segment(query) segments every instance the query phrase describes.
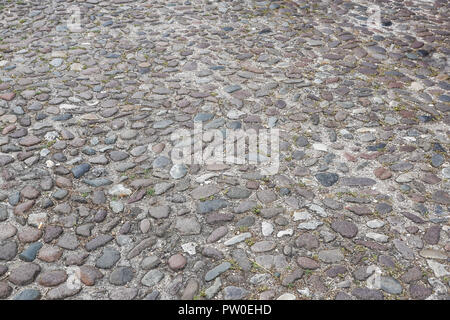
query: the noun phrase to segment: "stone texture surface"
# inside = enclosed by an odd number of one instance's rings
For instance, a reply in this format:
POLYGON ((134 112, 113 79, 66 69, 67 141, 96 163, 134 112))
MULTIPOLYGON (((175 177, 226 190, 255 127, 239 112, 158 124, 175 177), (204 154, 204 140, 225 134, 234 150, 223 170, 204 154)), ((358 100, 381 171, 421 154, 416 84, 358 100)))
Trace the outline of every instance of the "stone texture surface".
POLYGON ((361 1, 251 1, 156 0, 152 1, 70 1, 80 12, 80 28, 67 24, 73 14, 65 1, 4 1, 0 7, 0 185, 0 299, 34 300, 39 299, 312 299, 354 300, 359 299, 448 299, 448 279, 450 180, 449 146, 450 102, 448 1, 378 1, 374 6, 382 12, 380 22, 369 3, 361 1), (261 140, 256 152, 247 148, 242 163, 216 160, 205 152, 213 150, 220 137, 242 136, 253 131, 275 137, 269 129, 279 129, 279 162, 275 173, 264 170, 270 152, 263 153, 261 140), (175 160, 179 147, 191 144, 170 138, 181 129, 191 132, 201 124, 204 130, 189 152, 204 150, 202 161, 179 164, 175 160))

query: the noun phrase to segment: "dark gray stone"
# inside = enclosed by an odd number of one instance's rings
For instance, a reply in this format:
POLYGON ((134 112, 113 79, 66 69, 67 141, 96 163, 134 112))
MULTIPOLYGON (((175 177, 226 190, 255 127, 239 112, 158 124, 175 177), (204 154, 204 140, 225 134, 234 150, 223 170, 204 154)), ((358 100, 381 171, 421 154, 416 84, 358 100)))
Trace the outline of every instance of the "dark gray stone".
POLYGON ((96 261, 96 267, 104 269, 109 269, 113 267, 119 260, 121 256, 119 251, 111 247, 105 247, 102 254, 96 261))
POLYGON ((26 289, 22 291, 17 295, 12 299, 14 300, 38 300, 41 298, 41 294, 39 290, 35 289, 26 289))
POLYGON ((332 186, 333 185, 339 180, 339 176, 337 174, 333 173, 319 173, 315 175, 316 178, 323 186, 328 187, 332 186))
POLYGON ((117 267, 110 275, 109 282, 114 285, 121 286, 125 285, 126 284, 131 281, 134 277, 134 272, 133 268, 129 267, 117 267))
POLYGON ((42 248, 43 244, 40 242, 35 242, 28 246, 28 248, 22 252, 19 256, 20 259, 27 262, 31 262, 35 260, 38 253, 41 248, 42 248))

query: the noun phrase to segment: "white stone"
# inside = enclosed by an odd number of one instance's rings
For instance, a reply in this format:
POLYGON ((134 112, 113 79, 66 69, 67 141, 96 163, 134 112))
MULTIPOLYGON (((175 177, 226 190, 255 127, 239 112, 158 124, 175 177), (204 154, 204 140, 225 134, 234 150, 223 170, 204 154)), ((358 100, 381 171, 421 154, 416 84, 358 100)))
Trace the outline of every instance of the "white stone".
POLYGON ((419 82, 416 81, 411 83, 410 88, 415 91, 419 91, 424 89, 424 86, 419 82))
POLYGON ((315 204, 311 204, 309 207, 309 209, 313 211, 319 215, 319 216, 324 218, 328 216, 328 215, 323 208, 315 204))
POLYGON ((50 66, 51 65, 55 67, 57 67, 61 66, 64 61, 63 59, 59 58, 54 58, 56 59, 52 59, 50 62, 50 66))
POLYGON ((90 106, 94 106, 98 104, 100 102, 97 100, 92 100, 88 101, 85 101, 86 104, 90 106))
POLYGON ((112 201, 110 202, 110 206, 111 210, 115 213, 118 213, 122 212, 124 208, 124 204, 122 202, 118 201, 112 201))
POLYGON ((388 241, 388 236, 382 234, 370 232, 366 234, 366 237, 376 241, 379 242, 383 242, 383 243, 388 241))
POLYGON ((28 218, 28 224, 33 226, 38 227, 42 224, 44 224, 47 220, 47 213, 43 212, 41 213, 34 213, 29 215, 28 218))
MULTIPOLYGON (((67 99, 71 102, 75 103, 79 103, 83 100, 79 99, 81 98, 73 97, 74 96, 70 97, 67 99)), ((85 103, 89 105, 93 102, 89 101, 89 103, 87 102, 85 103)))
POLYGON ((442 174, 444 178, 449 179, 450 177, 450 167, 448 167, 443 169, 442 170, 442 174))
POLYGON ((408 172, 400 175, 395 179, 396 182, 401 183, 405 183, 410 182, 417 178, 417 174, 412 172, 408 172))
POLYGON ((304 220, 308 220, 312 218, 312 215, 305 211, 296 211, 295 213, 294 211, 293 220, 295 221, 304 220))
POLYGON ((297 290, 301 295, 306 297, 310 297, 311 293, 310 295, 310 290, 307 288, 303 289, 299 289, 297 290))
POLYGON ((241 110, 233 109, 227 113, 227 117, 230 119, 235 120, 239 119, 241 116, 245 115, 245 112, 239 111, 241 110))
POLYGON ((183 164, 177 164, 173 165, 170 171, 170 175, 175 179, 180 179, 184 177, 187 173, 187 167, 183 164))
POLYGON ((58 139, 59 133, 55 131, 50 131, 46 133, 44 137, 45 140, 50 141, 56 140, 57 137, 58 139))
POLYGON ((83 65, 79 63, 73 63, 70 68, 73 71, 78 71, 78 72, 83 70, 83 65))
POLYGON ((437 262, 433 260, 427 260, 427 262, 429 266, 433 271, 436 277, 438 277, 438 278, 450 275, 450 271, 449 273, 446 269, 446 266, 437 262))
POLYGON ((51 56, 54 58, 63 58, 67 57, 67 53, 63 51, 57 51, 53 50, 51 56))
POLYGON ((368 128, 364 127, 362 128, 360 128, 355 131, 357 133, 371 133, 376 132, 376 129, 372 128, 368 128))
POLYGON ((274 228, 272 224, 268 222, 264 221, 262 223, 262 233, 264 236, 268 236, 272 234, 274 230, 274 228))
POLYGON ((182 244, 181 246, 184 252, 185 252, 191 255, 195 255, 196 254, 196 250, 197 244, 193 242, 189 242, 189 243, 182 244))
POLYGON ((383 221, 376 219, 372 220, 371 220, 366 223, 366 225, 370 228, 374 229, 379 228, 384 226, 386 224, 383 221))
POLYGON ((132 194, 132 190, 129 189, 124 187, 122 184, 118 184, 114 186, 108 191, 109 195, 114 196, 122 197, 131 195, 132 194))
POLYGON ((300 223, 298 226, 299 229, 310 230, 314 230, 321 225, 323 225, 323 222, 319 221, 309 221, 311 222, 300 223))
POLYGON ((284 236, 292 236, 293 234, 293 230, 291 229, 288 229, 280 231, 277 233, 277 237, 280 238, 284 236))
POLYGON ((42 149, 40 152, 40 156, 42 157, 46 157, 50 152, 50 150, 46 148, 42 149))
POLYGON ((315 143, 312 145, 314 150, 323 151, 328 151, 328 147, 324 144, 320 143, 315 143))
POLYGON ((296 296, 294 294, 288 293, 284 293, 286 294, 283 294, 276 299, 278 300, 296 300, 296 296))

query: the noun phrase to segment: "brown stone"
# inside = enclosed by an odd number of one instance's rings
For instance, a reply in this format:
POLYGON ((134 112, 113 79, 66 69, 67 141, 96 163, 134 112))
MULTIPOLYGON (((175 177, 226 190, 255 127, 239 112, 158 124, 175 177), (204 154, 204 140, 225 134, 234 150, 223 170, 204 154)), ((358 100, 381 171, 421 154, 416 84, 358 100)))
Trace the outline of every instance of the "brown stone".
POLYGON ((47 245, 40 249, 38 256, 38 259, 50 263, 50 262, 54 262, 60 259, 63 253, 63 251, 56 247, 47 245))
POLYGON ((179 254, 174 254, 176 255, 171 256, 168 261, 169 268, 175 271, 176 271, 180 270, 184 268, 187 262, 187 260, 183 255, 179 254))
POLYGON ((27 200, 29 201, 25 201, 25 202, 18 205, 14 208, 14 214, 18 215, 22 215, 28 211, 32 208, 35 202, 34 200, 27 200))
POLYGON ((101 272, 96 268, 92 266, 81 266, 80 269, 80 279, 83 283, 84 284, 88 286, 93 286, 96 282, 96 281, 100 279, 104 276, 102 272, 101 272))
POLYGON ((0 284, 0 299, 6 299, 12 292, 12 288, 8 284, 6 281, 1 281, 0 284))
POLYGON ((20 193, 21 195, 22 196, 28 199, 36 199, 40 194, 39 190, 38 190, 31 186, 26 186, 26 187, 22 189, 20 193))
POLYGON ((297 263, 301 268, 305 269, 309 269, 312 270, 316 269, 320 267, 320 264, 314 260, 310 258, 306 257, 300 257, 297 259, 297 263))
POLYGON ((392 175, 392 174, 388 169, 381 167, 378 168, 374 170, 374 174, 378 179, 383 180, 389 179, 392 175))
POLYGON ((53 271, 48 271, 39 275, 38 279, 37 277, 37 282, 41 285, 47 287, 54 287, 66 281, 68 277, 65 271, 61 270, 55 270, 53 271))
POLYGON ((21 243, 28 243, 35 242, 39 239, 40 239, 42 235, 42 231, 36 228, 35 228, 27 226, 20 228, 18 232, 18 237, 21 243))
POLYGON ((63 188, 71 188, 72 186, 72 181, 67 178, 61 176, 56 178, 55 183, 58 187, 63 188))
POLYGON ((13 92, 7 92, 9 93, 0 94, 0 99, 8 101, 10 101, 15 98, 16 94, 13 92))
POLYGON ((29 147, 40 143, 41 141, 42 140, 37 137, 33 136, 29 135, 31 136, 28 136, 24 137, 19 140, 19 144, 23 146, 29 147))

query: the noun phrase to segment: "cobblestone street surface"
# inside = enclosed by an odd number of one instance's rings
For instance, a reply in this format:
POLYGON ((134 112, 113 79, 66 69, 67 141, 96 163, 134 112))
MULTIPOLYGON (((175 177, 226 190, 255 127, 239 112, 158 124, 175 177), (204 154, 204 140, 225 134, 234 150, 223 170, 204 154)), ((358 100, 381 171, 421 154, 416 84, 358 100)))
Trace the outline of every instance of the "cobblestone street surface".
MULTIPOLYGON (((449 299, 450 117, 449 47, 450 39, 450 4, 447 0, 375 1, 159 0, 155 1, 101 0, 54 1, 44 0, 0 0, 0 299, 22 300, 35 299, 229 300, 240 299, 271 300, 317 299, 342 300, 449 299), (182 129, 192 132, 200 123, 204 129, 231 135, 235 132, 278 132, 279 162, 275 174, 264 174, 250 151, 242 163, 175 163, 173 134, 182 129)), ((203 136, 201 149, 213 145, 212 137, 203 136)), ((266 157, 258 146, 259 160, 266 157)))

